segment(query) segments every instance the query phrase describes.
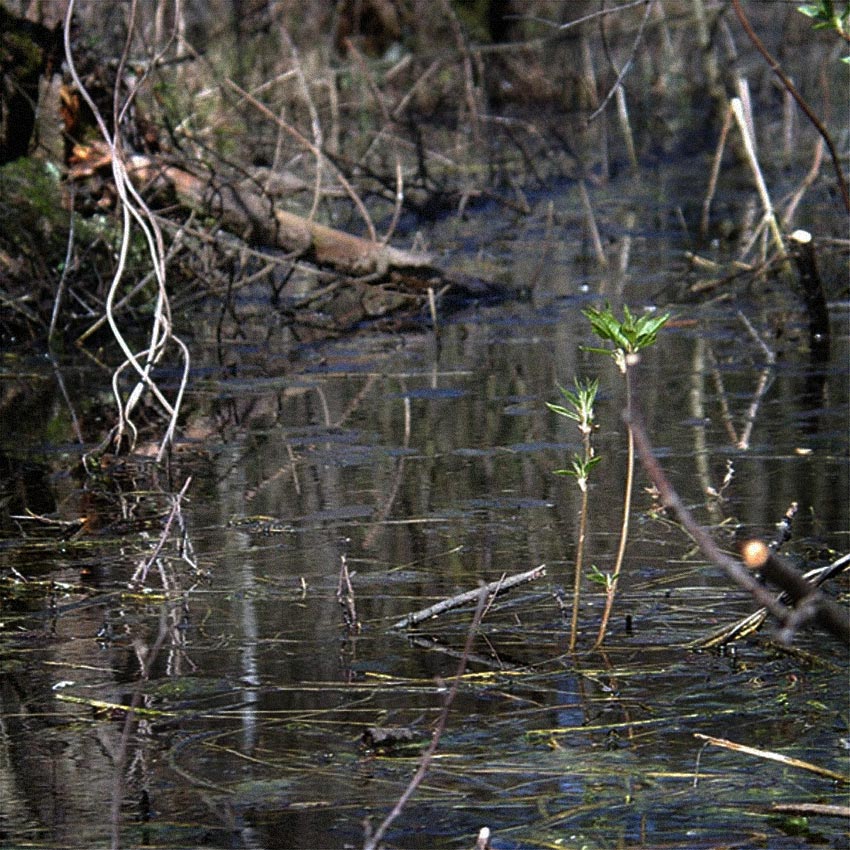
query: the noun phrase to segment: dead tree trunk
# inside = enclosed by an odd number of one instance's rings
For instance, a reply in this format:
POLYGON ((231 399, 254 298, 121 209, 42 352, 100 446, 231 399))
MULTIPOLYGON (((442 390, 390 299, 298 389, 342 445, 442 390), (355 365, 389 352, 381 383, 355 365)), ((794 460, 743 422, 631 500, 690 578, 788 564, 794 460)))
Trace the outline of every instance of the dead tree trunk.
POLYGON ((227 228, 251 244, 277 248, 345 276, 368 277, 381 281, 398 278, 409 284, 427 287, 449 282, 445 273, 437 268, 428 254, 402 250, 350 234, 276 207, 260 193, 239 183, 230 182, 214 176, 200 177, 182 168, 162 163, 150 157, 134 156, 130 159, 128 172, 136 184, 172 190, 181 204, 208 215, 213 215, 227 228))

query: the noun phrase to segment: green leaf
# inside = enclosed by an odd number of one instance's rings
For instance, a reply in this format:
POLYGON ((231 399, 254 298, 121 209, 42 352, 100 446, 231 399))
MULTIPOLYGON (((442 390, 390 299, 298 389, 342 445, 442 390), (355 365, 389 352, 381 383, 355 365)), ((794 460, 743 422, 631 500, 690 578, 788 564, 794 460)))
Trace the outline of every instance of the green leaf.
POLYGON ((812 18, 816 18, 820 16, 821 10, 816 6, 812 4, 806 4, 808 5, 798 6, 797 11, 806 16, 812 18))
POLYGON ((602 573, 594 563, 591 567, 587 577, 591 581, 607 588, 610 586, 611 576, 607 573, 602 573))
POLYGON ((594 418, 593 408, 598 390, 598 380, 582 381, 574 378, 575 392, 559 385, 558 389, 570 407, 546 402, 548 408, 559 415, 564 416, 578 422, 582 431, 589 430, 594 418))
POLYGON ((576 421, 579 421, 579 417, 576 412, 563 406, 554 404, 546 401, 546 405, 550 410, 559 415, 564 416, 576 421))
POLYGON ((612 357, 613 353, 610 349, 591 347, 593 346, 587 346, 581 345, 580 349, 587 352, 607 355, 612 357))
MULTIPOLYGON (((623 305, 623 319, 619 321, 613 313, 608 302, 603 310, 588 307, 582 311, 590 322, 593 332, 602 339, 613 342, 616 347, 626 353, 634 353, 655 343, 657 334, 670 317, 669 312, 657 317, 647 314, 635 316, 627 305, 623 305)), ((600 349, 585 349, 598 352, 600 349)), ((602 350, 611 355, 612 351, 602 350)))
POLYGON ((601 461, 601 456, 596 456, 589 458, 585 458, 578 454, 574 454, 571 460, 571 468, 555 470, 553 474, 572 477, 576 479, 579 486, 583 491, 586 487, 588 478, 593 467, 601 461))

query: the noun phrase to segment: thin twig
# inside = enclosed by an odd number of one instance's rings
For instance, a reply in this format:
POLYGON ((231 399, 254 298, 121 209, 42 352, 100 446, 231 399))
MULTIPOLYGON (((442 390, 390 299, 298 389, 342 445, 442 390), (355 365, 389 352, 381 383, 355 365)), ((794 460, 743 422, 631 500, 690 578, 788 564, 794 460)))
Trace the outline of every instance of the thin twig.
POLYGON ((341 561, 337 592, 337 601, 343 611, 343 618, 349 635, 360 633, 362 627, 356 612, 355 596, 352 584, 346 556, 344 551, 341 555, 341 561))
POLYGON ((757 571, 762 580, 780 587, 784 592, 783 596, 793 607, 784 630, 787 634, 780 633, 780 640, 789 643, 791 630, 811 619, 834 636, 850 645, 850 611, 844 606, 818 592, 814 583, 808 580, 761 540, 753 539, 744 542, 741 549, 743 561, 750 570, 757 571))
POLYGON ((374 224, 362 200, 350 183, 330 159, 301 133, 274 113, 260 101, 233 81, 227 78, 226 84, 256 109, 277 125, 282 130, 293 137, 316 157, 323 157, 334 171, 337 178, 351 199, 361 216, 367 229, 369 239, 378 242, 374 224))
POLYGON ((655 0, 646 0, 644 12, 642 19, 627 59, 618 73, 615 81, 603 99, 599 106, 587 119, 588 123, 592 122, 596 118, 602 113, 613 95, 621 88, 623 80, 630 69, 632 65, 642 38, 645 27, 654 4, 655 0))
POLYGON ((477 607, 468 631, 463 653, 451 687, 447 696, 429 747, 423 755, 418 768, 407 787, 398 800, 390 813, 364 844, 364 850, 377 850, 381 840, 391 825, 403 811, 404 807, 427 774, 443 733, 446 727, 450 708, 459 688, 476 633, 479 628, 489 594, 488 585, 474 591, 478 599, 477 607))
MULTIPOLYGON (((369 150, 373 147, 377 139, 382 136, 387 129, 393 126, 395 122, 386 104, 385 99, 372 75, 362 54, 351 39, 345 38, 346 48, 358 64, 374 101, 382 115, 384 121, 384 125, 370 145, 369 150)), ((381 240, 381 244, 388 245, 400 219, 404 198, 404 184, 401 159, 397 147, 393 145, 392 150, 395 161, 396 187, 393 214, 386 232, 381 240)), ((365 155, 360 161, 365 162, 365 155)))
POLYGON ((321 200, 324 165, 326 158, 321 152, 324 147, 324 138, 315 103, 311 95, 301 62, 299 51, 292 40, 286 27, 281 27, 282 38, 292 56, 296 78, 301 89, 303 99, 307 107, 310 117, 315 153, 316 168, 314 192, 312 205, 307 217, 311 222, 315 217, 321 200))
POLYGON ((625 372, 626 394, 627 450, 627 468, 619 542, 613 571, 606 592, 606 598, 602 617, 594 649, 598 649, 604 641, 623 565, 629 530, 634 474, 635 446, 635 440, 631 422, 632 400, 632 391, 630 371, 632 367, 627 363, 625 372))
MULTIPOLYGON (((575 649, 577 641, 580 598, 584 566, 584 552, 587 534, 588 510, 588 488, 586 484, 581 489, 581 502, 576 556, 570 631, 569 648, 571 652, 575 649)), ((590 455, 588 450, 590 438, 589 433, 584 435, 585 453, 586 460, 590 455)))
POLYGON ((850 780, 846 775, 831 770, 811 763, 775 752, 747 746, 727 739, 719 738, 699 733, 694 733, 694 737, 716 746, 767 760, 775 761, 787 766, 805 770, 835 781, 842 784, 847 784, 850 780))
POLYGON ((789 613, 788 609, 776 601, 772 593, 744 568, 741 563, 722 552, 717 546, 704 528, 698 524, 675 490, 656 459, 637 410, 633 409, 631 426, 634 434, 636 451, 647 473, 659 492, 663 504, 673 510, 685 530, 695 541, 708 559, 726 572, 730 579, 752 595, 755 600, 771 612, 784 625, 789 613))
POLYGON ((802 803, 775 803, 771 806, 770 811, 787 814, 807 816, 812 815, 817 816, 834 817, 850 819, 850 806, 845 806, 804 802, 802 803))
MULTIPOLYGON (((758 630, 766 618, 768 612, 765 608, 761 608, 730 625, 713 632, 706 637, 698 639, 691 644, 694 648, 707 649, 721 647, 734 641, 747 636, 758 630)), ((802 578, 814 587, 818 587, 835 576, 850 569, 850 554, 846 554, 830 564, 810 570, 803 574, 802 578)), ((786 604, 792 601, 790 595, 784 591, 776 597, 778 602, 786 604)))
MULTIPOLYGON (((673 510, 682 526, 712 563, 724 570, 729 578, 745 590, 761 605, 777 618, 782 627, 779 637, 786 642, 793 636, 793 630, 811 620, 816 620, 836 637, 846 641, 850 632, 845 611, 834 611, 838 607, 815 589, 806 588, 804 593, 791 593, 802 600, 797 608, 788 608, 775 598, 771 592, 738 561, 721 552, 705 529, 698 524, 677 493, 664 473, 654 454, 637 411, 633 409, 631 416, 636 448, 644 468, 656 487, 664 504, 673 510)), ((783 577, 780 587, 790 590, 783 577)))
POLYGON ((741 5, 739 0, 732 0, 732 5, 741 24, 751 41, 790 94, 791 94, 806 116, 824 140, 830 153, 840 193, 846 210, 850 214, 850 190, 845 179, 839 156, 829 133, 818 117, 782 69, 779 63, 767 49, 754 30, 741 5))
MULTIPOLYGON (((428 607, 412 613, 390 626, 390 630, 395 630, 407 628, 444 612, 467 604, 478 598, 481 589, 474 589, 443 600, 428 607)), ((528 571, 491 582, 483 587, 490 594, 499 594, 517 585, 535 580, 546 574, 546 565, 543 564, 528 571)))
POLYGON ((69 229, 66 254, 54 302, 48 333, 48 346, 52 345, 56 331, 56 327, 66 285, 69 269, 72 261, 75 237, 75 216, 74 212, 75 200, 75 188, 72 184, 69 197, 70 212, 69 229))

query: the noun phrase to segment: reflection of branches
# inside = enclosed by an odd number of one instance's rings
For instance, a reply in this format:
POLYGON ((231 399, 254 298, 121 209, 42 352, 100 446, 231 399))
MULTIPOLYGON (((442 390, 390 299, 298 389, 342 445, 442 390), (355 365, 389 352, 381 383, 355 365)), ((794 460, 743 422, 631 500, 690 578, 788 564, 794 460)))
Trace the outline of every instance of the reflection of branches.
POLYGON ((169 649, 165 672, 170 676, 180 675, 185 662, 194 670, 195 666, 185 655, 188 603, 173 574, 169 573, 161 553, 175 526, 180 533, 179 556, 196 569, 191 543, 188 539, 181 509, 181 503, 191 482, 190 476, 176 495, 171 495, 171 508, 160 536, 152 552, 136 570, 131 580, 131 586, 144 585, 150 568, 156 563, 164 590, 168 591, 168 598, 161 605, 156 639, 150 644, 138 633, 130 633, 131 643, 139 670, 139 677, 131 697, 118 746, 112 754, 115 770, 111 804, 111 847, 119 848, 122 813, 128 780, 136 764, 144 760, 140 752, 128 763, 128 755, 131 737, 139 738, 138 710, 145 698, 142 684, 150 680, 154 663, 167 643, 169 649))
POLYGON ((403 811, 404 807, 427 774, 443 733, 447 725, 449 710, 458 690, 472 648, 472 644, 483 616, 489 593, 487 586, 477 590, 478 602, 476 610, 469 628, 463 654, 450 689, 447 695, 435 730, 430 745, 422 757, 417 771, 389 814, 374 833, 368 836, 363 850, 375 850, 379 847, 381 840, 391 825, 403 811))
MULTIPOLYGON (((392 482, 386 496, 382 500, 376 511, 373 521, 373 526, 364 537, 363 547, 368 550, 374 543, 382 524, 388 518, 396 499, 404 476, 405 458, 403 454, 397 460, 392 482)), ((409 449, 411 431, 411 404, 409 395, 404 395, 404 427, 403 450, 409 449)))
MULTIPOLYGON (((115 769, 110 813, 111 847, 115 850, 121 845, 120 832, 128 776, 132 773, 135 765, 144 760, 139 751, 128 766, 128 755, 130 740, 135 729, 138 738, 141 724, 137 725, 137 712, 145 696, 138 683, 133 692, 127 711, 118 745, 112 754, 115 769)), ((182 626, 185 613, 184 602, 165 602, 161 608, 158 635, 149 648, 139 636, 133 639, 133 647, 140 669, 140 683, 149 680, 153 665, 167 639, 177 651, 177 658, 182 657, 182 648, 185 642, 185 631, 182 626)), ((180 673, 173 666, 173 657, 169 664, 169 674, 180 673)))
POLYGON ((748 563, 753 567, 764 570, 769 567, 768 579, 788 590, 792 599, 798 603, 796 608, 787 608, 738 561, 721 552, 705 529, 698 524, 675 490, 659 464, 637 412, 633 409, 629 415, 637 452, 646 471, 658 490, 664 504, 673 510, 683 527, 694 539, 706 557, 714 564, 724 570, 729 577, 779 620, 783 627, 781 637, 788 641, 796 629, 811 620, 816 620, 834 635, 845 641, 849 634, 846 612, 773 557, 760 560, 753 558, 748 563))
POLYGON ((151 566, 156 563, 162 583, 163 588, 167 590, 171 588, 172 582, 167 573, 164 565, 159 556, 170 535, 172 525, 176 520, 184 538, 181 544, 181 549, 184 559, 194 566, 191 556, 191 549, 187 546, 185 534, 185 526, 182 519, 181 502, 187 491, 192 479, 190 475, 186 480, 179 493, 170 497, 172 505, 163 530, 153 552, 135 571, 130 581, 131 586, 144 585, 151 566))
POLYGON ((49 354, 50 361, 59 390, 67 407, 74 436, 78 443, 82 444, 85 442, 76 412, 66 387, 62 372, 54 356, 49 354))
POLYGON ((750 335, 761 348, 766 360, 767 364, 760 374, 756 389, 745 417, 745 423, 736 447, 745 450, 749 448, 752 431, 761 402, 768 389, 769 381, 775 362, 775 355, 763 341, 743 312, 738 311, 738 317, 745 326, 750 335))
POLYGON ((709 346, 708 355, 711 364, 712 375, 719 398, 724 426, 732 444, 740 450, 749 450, 753 427, 761 404, 768 390, 776 359, 774 352, 765 344, 752 324, 742 312, 738 311, 737 315, 754 341, 761 348, 766 364, 760 373, 756 387, 744 418, 744 424, 739 435, 734 425, 725 387, 713 350, 709 346))

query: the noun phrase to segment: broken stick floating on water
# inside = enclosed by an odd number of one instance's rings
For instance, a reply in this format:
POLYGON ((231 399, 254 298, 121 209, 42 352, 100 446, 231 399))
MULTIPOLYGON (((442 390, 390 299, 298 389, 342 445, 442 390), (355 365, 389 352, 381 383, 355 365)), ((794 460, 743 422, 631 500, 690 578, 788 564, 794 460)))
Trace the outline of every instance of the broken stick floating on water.
POLYGON ((805 770, 845 785, 850 783, 850 777, 843 774, 806 761, 790 757, 780 753, 752 747, 729 740, 699 733, 693 733, 695 738, 702 740, 710 744, 759 758, 778 762, 790 767, 805 770))
MULTIPOLYGON (((426 608, 409 614, 402 619, 391 625, 390 629, 395 630, 407 628, 449 610, 477 601, 481 592, 480 587, 440 601, 426 608)), ((486 585, 487 594, 497 595, 517 585, 535 580, 546 575, 546 567, 544 563, 537 567, 522 573, 496 580, 486 585)))

